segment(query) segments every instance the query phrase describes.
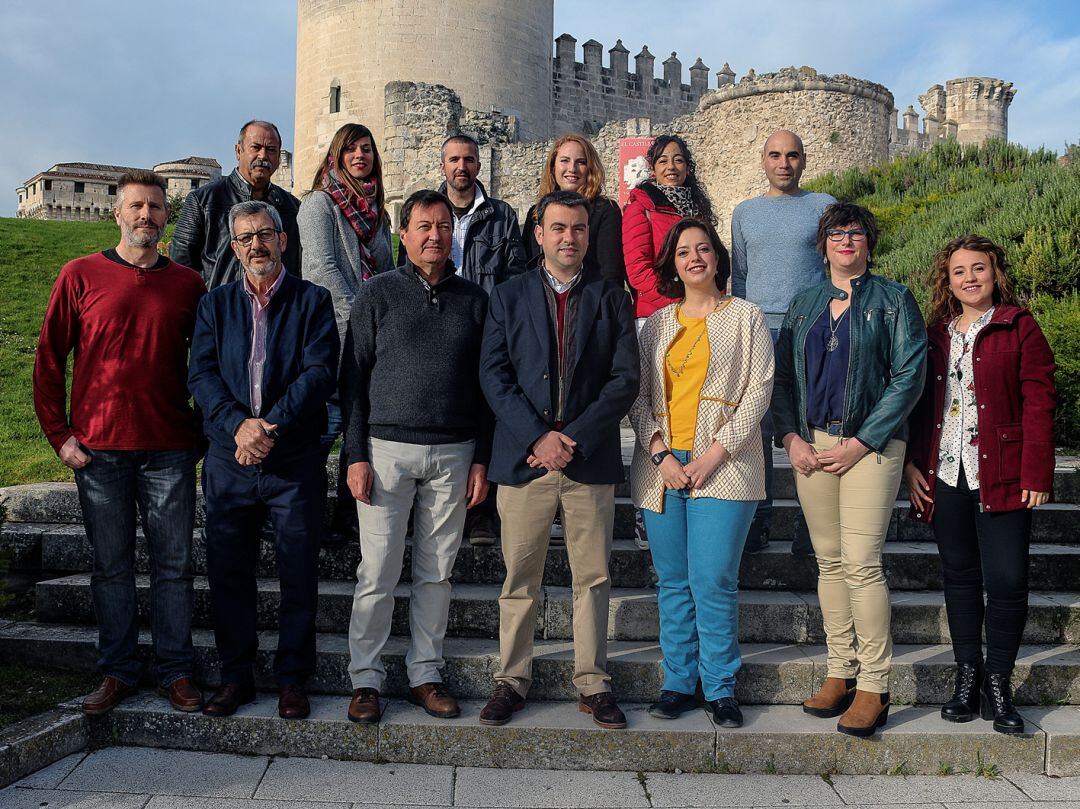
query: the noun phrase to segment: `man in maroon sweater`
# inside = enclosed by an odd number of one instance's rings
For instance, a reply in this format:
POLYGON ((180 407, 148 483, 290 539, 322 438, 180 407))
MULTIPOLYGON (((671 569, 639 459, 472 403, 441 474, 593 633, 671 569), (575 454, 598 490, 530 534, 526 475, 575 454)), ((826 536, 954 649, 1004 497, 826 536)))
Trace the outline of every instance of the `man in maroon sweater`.
POLYGON ((186 386, 187 357, 198 302, 206 289, 199 274, 158 254, 157 247, 167 221, 166 182, 150 171, 131 171, 118 179, 115 217, 122 236, 116 248, 68 262, 57 277, 41 331, 33 376, 35 409, 44 433, 64 464, 74 470, 84 522, 95 555, 91 583, 95 611, 99 622, 99 665, 105 680, 83 702, 86 714, 106 713, 135 691, 142 671, 137 654, 138 622, 134 574, 136 509, 140 512, 151 563, 151 615, 157 684, 176 710, 197 711, 203 697, 192 681, 193 651, 190 631, 193 606, 191 551, 195 504, 196 425, 186 386), (65 389, 66 361, 74 350, 69 417, 65 389))

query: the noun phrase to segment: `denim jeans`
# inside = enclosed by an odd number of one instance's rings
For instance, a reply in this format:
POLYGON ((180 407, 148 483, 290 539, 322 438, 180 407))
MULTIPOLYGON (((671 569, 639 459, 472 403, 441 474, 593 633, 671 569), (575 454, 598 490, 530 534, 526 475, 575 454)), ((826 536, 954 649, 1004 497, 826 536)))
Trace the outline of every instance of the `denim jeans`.
MULTIPOLYGON (((738 636, 738 582, 741 554, 757 503, 691 496, 688 490, 666 490, 663 514, 643 509, 653 562, 659 581, 657 586, 660 621, 660 642, 663 655, 663 689, 693 695, 699 677, 707 701, 733 696, 736 676, 741 664, 738 636)), ((673 450, 675 457, 684 464, 691 460, 689 451, 673 450)))
MULTIPOLYGON (((336 509, 340 511, 347 510, 351 514, 355 509, 355 502, 347 483, 347 473, 348 463, 346 455, 346 443, 343 438, 339 452, 339 466, 336 489, 336 509)), ((339 436, 343 436, 344 428, 343 412, 339 404, 332 402, 327 402, 327 429, 320 441, 325 459, 328 459, 334 442, 339 436)))
POLYGON ((166 686, 193 673, 191 629, 193 606, 193 575, 191 551, 195 509, 195 465, 197 458, 195 451, 89 451, 91 463, 74 472, 86 531, 93 549, 92 596, 99 627, 98 664, 101 672, 134 686, 139 680, 142 667, 137 653, 138 623, 135 582, 136 508, 140 515, 150 557, 151 579, 150 613, 154 653, 154 674, 160 684, 166 686))

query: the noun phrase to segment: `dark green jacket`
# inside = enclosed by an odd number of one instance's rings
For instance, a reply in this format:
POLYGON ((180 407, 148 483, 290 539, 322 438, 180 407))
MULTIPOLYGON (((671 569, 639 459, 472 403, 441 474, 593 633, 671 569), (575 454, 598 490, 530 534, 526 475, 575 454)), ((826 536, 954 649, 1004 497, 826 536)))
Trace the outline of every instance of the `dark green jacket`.
MULTIPOLYGON (((921 395, 924 379, 927 338, 925 324, 914 297, 905 286, 867 272, 852 282, 850 309, 850 353, 842 431, 843 436, 854 437, 873 450, 881 453, 891 439, 907 440, 906 419, 921 395)), ((777 344, 775 381, 772 405, 777 447, 787 433, 794 432, 810 442, 810 429, 806 419, 806 365, 805 346, 807 334, 832 299, 842 299, 847 295, 827 281, 796 295, 788 309, 777 344)))

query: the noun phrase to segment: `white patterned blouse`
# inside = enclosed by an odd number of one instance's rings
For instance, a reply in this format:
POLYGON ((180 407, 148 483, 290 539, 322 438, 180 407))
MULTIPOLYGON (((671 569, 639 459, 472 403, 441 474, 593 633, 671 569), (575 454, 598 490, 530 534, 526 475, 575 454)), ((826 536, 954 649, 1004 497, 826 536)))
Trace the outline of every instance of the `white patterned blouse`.
POLYGON ((947 381, 939 454, 938 479, 953 487, 957 485, 962 464, 968 488, 973 491, 979 488, 978 419, 979 408, 975 388, 972 350, 979 332, 989 323, 994 311, 993 307, 972 323, 965 334, 956 329, 958 318, 949 323, 950 347, 947 381))

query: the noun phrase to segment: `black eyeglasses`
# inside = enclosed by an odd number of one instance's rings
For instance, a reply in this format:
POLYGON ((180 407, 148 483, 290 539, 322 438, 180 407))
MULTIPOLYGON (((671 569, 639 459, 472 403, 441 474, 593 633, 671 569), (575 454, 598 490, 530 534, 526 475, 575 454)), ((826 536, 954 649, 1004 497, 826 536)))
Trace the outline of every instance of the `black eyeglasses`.
POLYGON ((262 243, 267 243, 271 241, 275 238, 279 231, 268 228, 253 232, 238 234, 234 237, 234 241, 243 246, 249 246, 256 238, 262 243))
POLYGON ((845 236, 849 236, 853 242, 857 242, 864 241, 867 237, 867 230, 859 228, 846 230, 835 228, 826 229, 826 235, 829 240, 833 242, 842 242, 845 236))

